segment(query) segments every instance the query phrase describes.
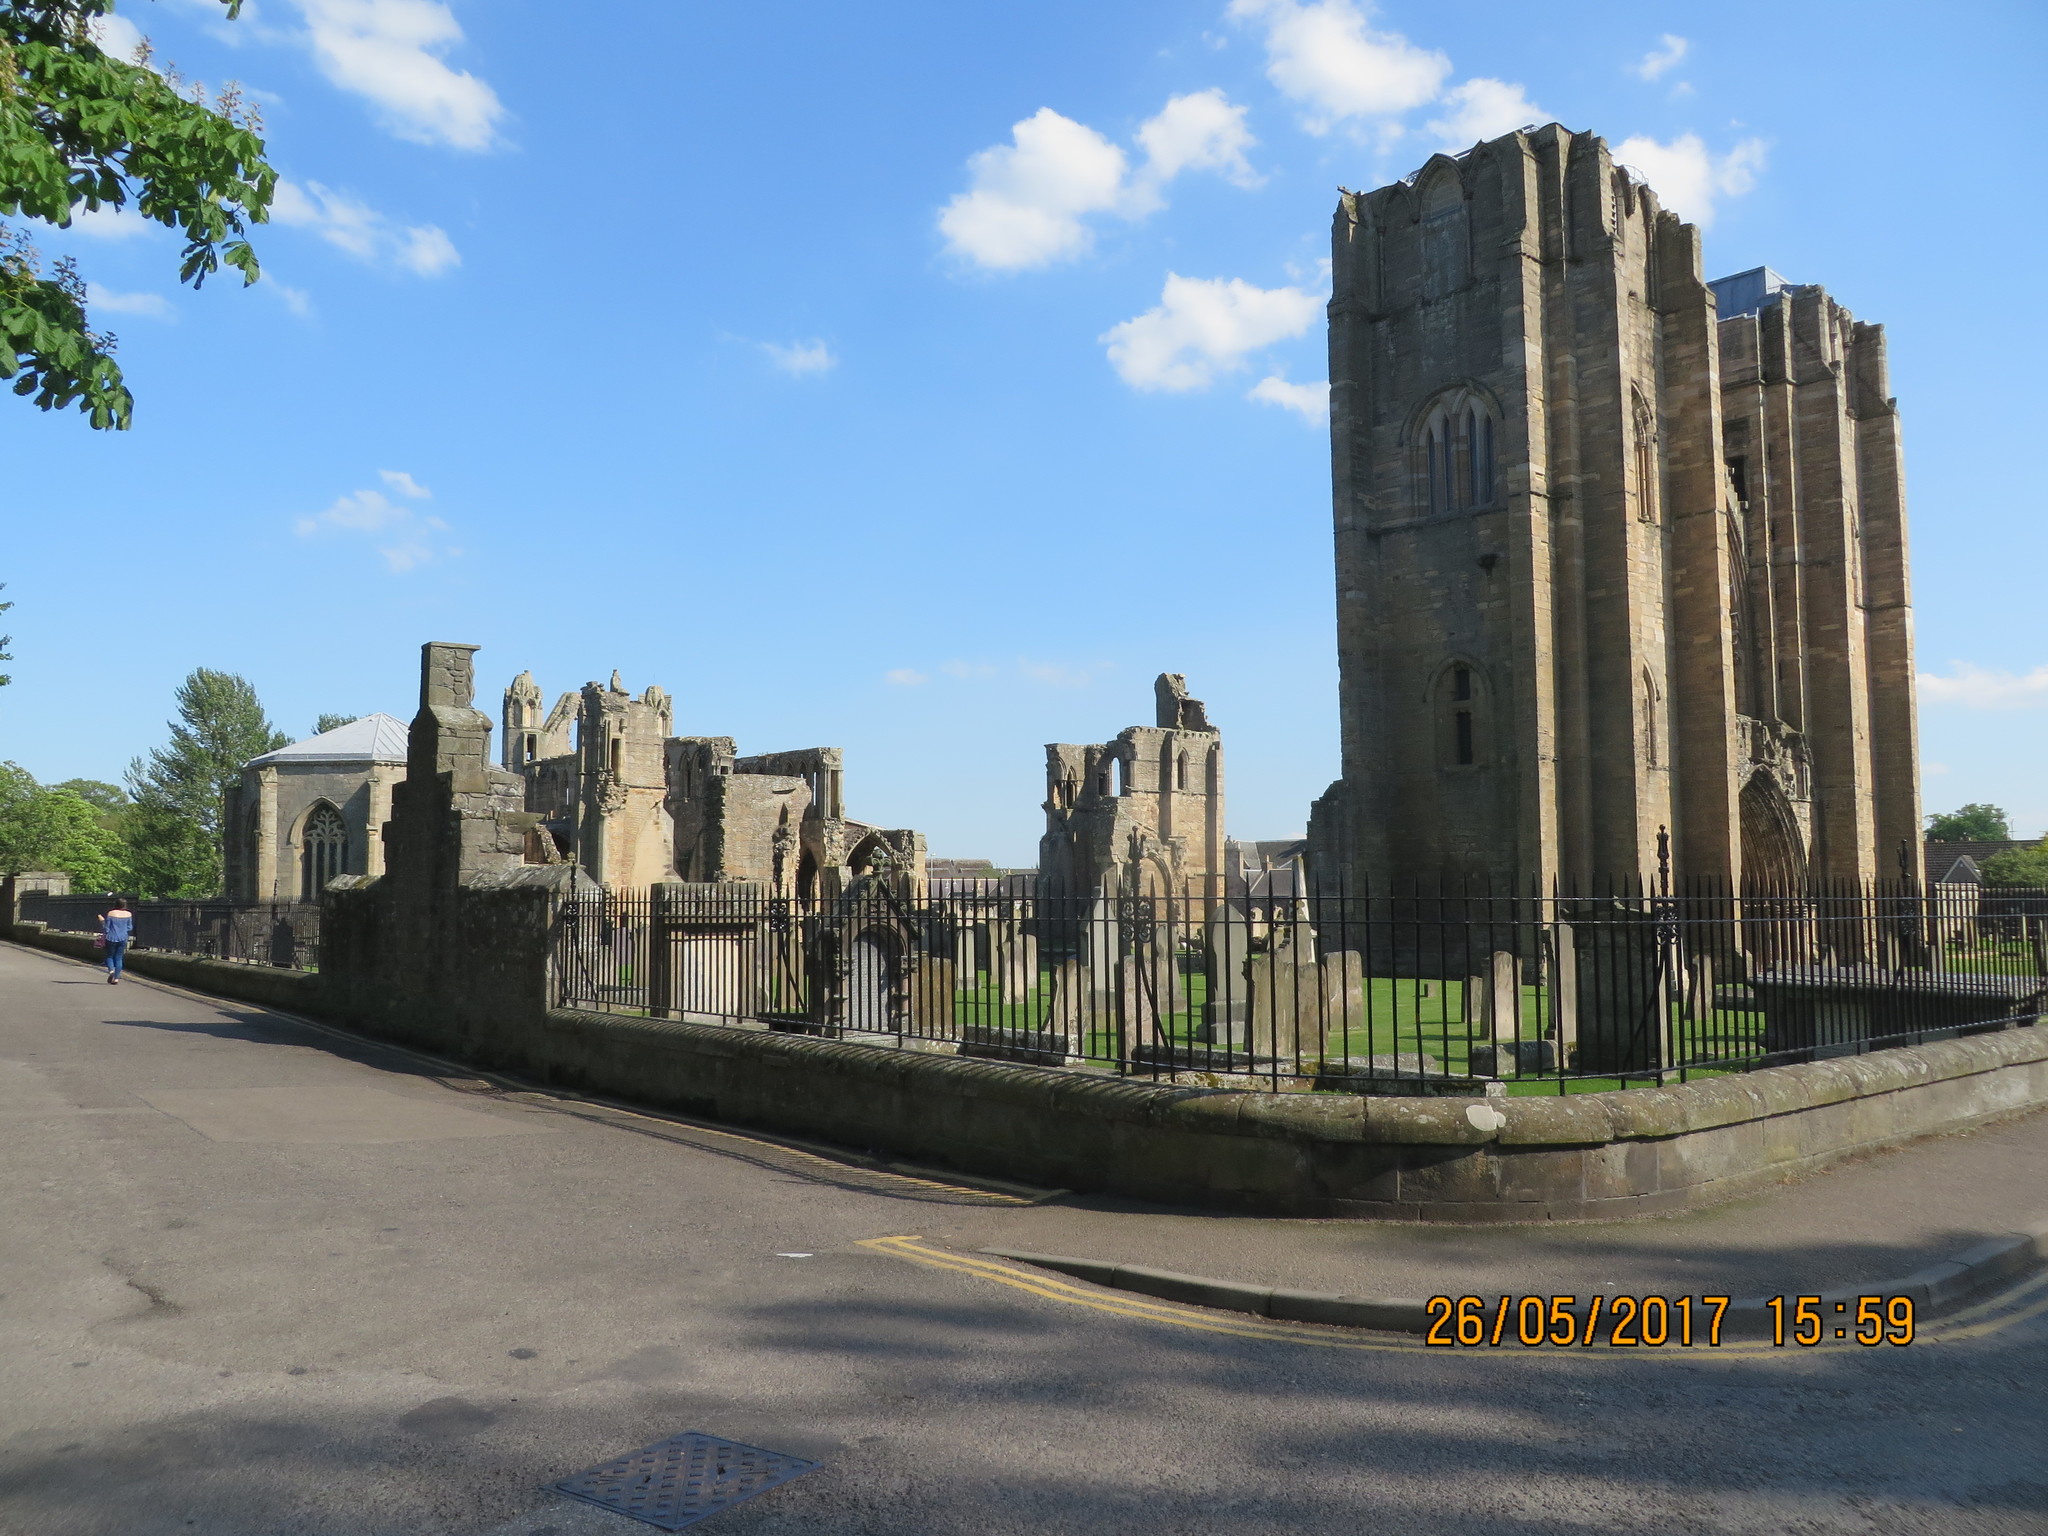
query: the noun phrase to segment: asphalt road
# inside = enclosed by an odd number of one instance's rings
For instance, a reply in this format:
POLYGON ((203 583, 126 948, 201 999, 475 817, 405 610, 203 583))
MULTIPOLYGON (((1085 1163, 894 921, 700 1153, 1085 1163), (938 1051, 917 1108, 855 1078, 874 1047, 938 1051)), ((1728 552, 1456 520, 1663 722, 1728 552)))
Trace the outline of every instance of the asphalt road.
POLYGON ((579 1536, 653 1529, 545 1492, 547 1482, 685 1429, 820 1460, 820 1468, 706 1523, 718 1533, 1527 1533, 2048 1533, 2048 1316, 2021 1304, 1912 1347, 1804 1352, 1428 1350, 1373 1335, 1271 1327, 955 1263, 961 1235, 1054 1218, 984 1193, 844 1166, 759 1142, 545 1100, 467 1091, 430 1064, 232 1004, 214 1004, 0 944, 0 1533, 237 1536, 579 1536))

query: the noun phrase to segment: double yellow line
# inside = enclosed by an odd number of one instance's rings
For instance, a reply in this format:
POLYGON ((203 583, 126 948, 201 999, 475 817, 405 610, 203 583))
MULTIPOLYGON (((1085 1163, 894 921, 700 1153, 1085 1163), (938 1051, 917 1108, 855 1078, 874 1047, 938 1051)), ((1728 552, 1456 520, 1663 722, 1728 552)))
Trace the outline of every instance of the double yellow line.
MULTIPOLYGON (((1596 1347, 1444 1349, 1425 1345, 1418 1336, 1353 1334, 1345 1330, 1290 1324, 1154 1301, 1136 1295, 1069 1283, 1032 1270, 931 1246, 915 1235, 862 1240, 857 1246, 929 1268, 946 1270, 1002 1285, 1053 1301, 1115 1316, 1230 1337, 1348 1351, 1507 1355, 1536 1358, 1575 1354, 1608 1358, 1683 1355, 1693 1358, 1760 1358, 1801 1356, 1821 1352, 1873 1352, 1853 1343, 1827 1343, 1806 1348, 1781 1348, 1753 1340, 1685 1351, 1596 1347)), ((1920 1331, 1923 1343, 1983 1337, 2048 1311, 2048 1294, 2048 1273, 2043 1273, 1920 1331)))

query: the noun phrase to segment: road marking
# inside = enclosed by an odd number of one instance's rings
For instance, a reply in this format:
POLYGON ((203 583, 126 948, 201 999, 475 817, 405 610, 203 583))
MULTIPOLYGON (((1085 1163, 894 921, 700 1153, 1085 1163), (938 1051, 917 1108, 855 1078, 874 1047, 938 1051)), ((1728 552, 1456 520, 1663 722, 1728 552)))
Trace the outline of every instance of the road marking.
MULTIPOLYGON (((908 1235, 862 1240, 857 1246, 931 1268, 952 1271, 1026 1292, 1045 1299, 1112 1315, 1226 1336, 1347 1351, 1509 1355, 1546 1359, 1567 1355, 1643 1358, 1792 1358, 1824 1352, 1873 1353, 1870 1348, 1849 1342, 1791 1348, 1751 1340, 1686 1350, 1569 1346, 1497 1349, 1447 1349, 1425 1345, 1419 1337, 1352 1337, 1342 1330, 1258 1319, 1253 1316, 1185 1307, 1106 1289, 1079 1286, 1028 1270, 930 1246, 918 1236, 908 1235)), ((1985 1320, 1959 1328, 1937 1321, 1920 1329, 1921 1343, 1984 1337, 2048 1311, 2048 1295, 2017 1312, 2007 1310, 2029 1293, 2048 1284, 2046 1275, 2027 1280, 1958 1314, 1956 1318, 1981 1317, 1985 1320)))

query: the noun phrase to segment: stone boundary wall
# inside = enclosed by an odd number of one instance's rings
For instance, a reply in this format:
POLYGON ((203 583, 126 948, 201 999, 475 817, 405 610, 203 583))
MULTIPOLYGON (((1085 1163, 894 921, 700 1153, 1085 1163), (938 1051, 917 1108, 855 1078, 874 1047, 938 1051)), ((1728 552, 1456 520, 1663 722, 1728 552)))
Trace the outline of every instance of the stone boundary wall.
MULTIPOLYGON (((1658 1088, 1555 1097, 1413 1099, 1179 1087, 1086 1072, 1029 1067, 724 1026, 555 1010, 511 1011, 486 1032, 458 1011, 442 1016, 392 998, 389 1009, 327 1008, 316 976, 146 953, 132 959, 139 973, 268 1005, 342 1018, 369 1033, 551 1084, 679 1112, 878 1150, 1023 1182, 1270 1215, 1467 1222, 1603 1219, 1670 1212, 1732 1199, 1857 1154, 2048 1104, 2048 1028, 2036 1023, 1996 1033, 1658 1088)), ((90 940, 16 927, 15 938, 89 959, 90 940)))
MULTIPOLYGON (((204 992, 298 1012, 317 1012, 317 973, 131 948, 124 963, 128 971, 204 992)), ((19 943, 100 965, 105 956, 88 935, 46 930, 40 922, 8 926, 6 936, 19 943)))

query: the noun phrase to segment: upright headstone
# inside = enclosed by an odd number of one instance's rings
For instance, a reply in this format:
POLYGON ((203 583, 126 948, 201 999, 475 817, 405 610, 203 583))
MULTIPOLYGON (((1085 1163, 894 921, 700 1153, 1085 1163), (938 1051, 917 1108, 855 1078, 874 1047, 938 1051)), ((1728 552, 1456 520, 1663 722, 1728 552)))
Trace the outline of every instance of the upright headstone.
POLYGON ((1202 1031, 1205 1041, 1220 1048, 1241 1049, 1248 1037, 1250 983, 1248 966, 1251 958, 1252 928, 1248 914, 1237 904, 1226 902, 1214 905, 1205 928, 1206 999, 1204 1005, 1202 1031))

